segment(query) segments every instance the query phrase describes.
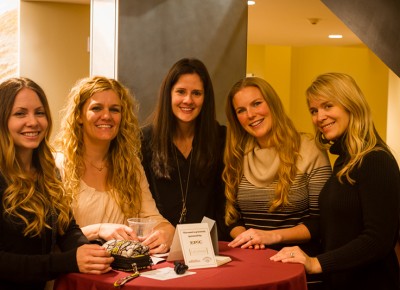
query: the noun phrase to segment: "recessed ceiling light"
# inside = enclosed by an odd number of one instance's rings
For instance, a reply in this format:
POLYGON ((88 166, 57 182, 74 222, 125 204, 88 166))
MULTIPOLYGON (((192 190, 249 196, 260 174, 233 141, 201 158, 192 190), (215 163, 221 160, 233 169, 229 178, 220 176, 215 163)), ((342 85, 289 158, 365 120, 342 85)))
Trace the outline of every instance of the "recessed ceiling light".
POLYGON ((343 38, 343 36, 339 34, 334 35, 336 34, 332 34, 332 35, 327 36, 332 39, 339 39, 343 38))
POLYGON ((248 0, 247 3, 249 6, 257 4, 256 3, 256 2, 251 0, 248 0))

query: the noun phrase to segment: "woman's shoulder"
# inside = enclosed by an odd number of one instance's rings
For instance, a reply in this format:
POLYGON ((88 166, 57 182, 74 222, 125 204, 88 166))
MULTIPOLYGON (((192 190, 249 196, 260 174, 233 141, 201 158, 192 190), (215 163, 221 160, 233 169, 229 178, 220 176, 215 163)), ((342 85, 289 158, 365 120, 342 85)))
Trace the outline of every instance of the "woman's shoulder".
POLYGON ((217 121, 216 122, 216 126, 218 129, 218 130, 222 131, 226 131, 227 127, 225 125, 221 124, 217 121))
POLYGON ((151 143, 153 131, 153 126, 149 125, 147 125, 141 128, 142 133, 141 136, 141 148, 143 161, 149 158, 151 159, 152 151, 151 147, 151 143))
POLYGON ((314 137, 310 134, 306 133, 301 133, 300 136, 300 154, 303 155, 314 156, 322 154, 327 154, 327 151, 320 148, 318 146, 316 142, 314 137))
POLYGON ((301 134, 301 141, 300 150, 301 162, 311 165, 311 167, 316 167, 329 166, 330 168, 330 163, 328 155, 326 150, 321 149, 316 143, 314 137, 310 134, 301 134))
POLYGON ((227 129, 225 125, 222 125, 217 122, 216 121, 216 126, 217 142, 219 149, 223 151, 225 147, 226 137, 226 135, 227 129))
POLYGON ((368 166, 381 166, 385 165, 393 167, 398 169, 399 167, 397 162, 395 158, 391 152, 383 148, 379 147, 375 147, 374 149, 370 151, 365 155, 361 164, 362 167, 363 163, 364 163, 368 166))
POLYGON ((142 137, 141 135, 142 141, 142 143, 148 143, 150 140, 152 136, 153 132, 153 126, 151 125, 146 125, 140 128, 140 129, 142 132, 142 137))
POLYGON ((146 124, 142 126, 140 127, 142 128, 140 128, 143 133, 151 133, 153 129, 153 125, 151 124, 146 124))
POLYGON ((363 157, 358 166, 354 167, 351 173, 353 178, 360 181, 360 182, 365 181, 369 182, 372 181, 377 185, 378 180, 387 184, 391 184, 392 189, 400 190, 400 172, 398 164, 391 152, 385 149, 376 147, 374 150, 370 151, 363 157))
POLYGON ((226 136, 227 128, 226 126, 221 124, 217 122, 216 123, 216 130, 219 137, 219 138, 224 139, 226 136))

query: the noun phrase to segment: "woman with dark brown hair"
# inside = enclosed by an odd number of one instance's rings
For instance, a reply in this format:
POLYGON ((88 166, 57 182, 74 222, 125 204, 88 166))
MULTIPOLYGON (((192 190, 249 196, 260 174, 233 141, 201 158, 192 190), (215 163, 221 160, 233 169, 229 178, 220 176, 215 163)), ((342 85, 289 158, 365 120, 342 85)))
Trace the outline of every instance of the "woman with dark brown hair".
POLYGON ((217 220, 221 240, 225 232, 222 219, 224 208, 223 184, 221 177, 223 166, 222 160, 226 128, 218 124, 216 118, 214 94, 212 82, 206 67, 200 60, 191 58, 184 58, 175 63, 170 69, 162 83, 159 93, 158 103, 153 115, 152 123, 143 129, 143 140, 142 144, 143 164, 150 185, 150 189, 161 213, 165 217, 174 225, 182 223, 200 223, 204 216, 217 220))

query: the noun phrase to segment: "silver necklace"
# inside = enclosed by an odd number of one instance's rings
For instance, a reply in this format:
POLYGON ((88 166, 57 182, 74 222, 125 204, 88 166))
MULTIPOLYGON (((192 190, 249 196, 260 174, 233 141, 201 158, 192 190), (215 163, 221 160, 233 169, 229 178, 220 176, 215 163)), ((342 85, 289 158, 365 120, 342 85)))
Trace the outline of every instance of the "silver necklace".
POLYGON ((183 188, 181 175, 180 168, 177 156, 176 148, 174 145, 174 149, 175 157, 177 165, 179 178, 181 191, 182 203, 182 209, 180 215, 180 217, 178 223, 181 224, 185 222, 186 221, 186 217, 187 211, 186 205, 188 190, 189 181, 190 175, 191 167, 193 152, 189 153, 190 154, 189 167, 187 178, 186 187, 184 192, 183 188))

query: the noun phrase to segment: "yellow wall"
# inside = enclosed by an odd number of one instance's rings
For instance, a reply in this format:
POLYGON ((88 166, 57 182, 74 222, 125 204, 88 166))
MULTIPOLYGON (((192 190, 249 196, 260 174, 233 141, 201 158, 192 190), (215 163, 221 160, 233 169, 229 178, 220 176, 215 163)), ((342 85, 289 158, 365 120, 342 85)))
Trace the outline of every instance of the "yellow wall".
MULTIPOLYGON (((400 78, 393 73, 377 56, 364 46, 356 47, 293 47, 277 46, 249 45, 247 59, 247 73, 264 78, 272 85, 280 96, 288 113, 300 131, 313 133, 314 131, 306 104, 304 92, 316 76, 323 73, 335 71, 346 73, 354 77, 364 94, 371 108, 376 128, 381 136, 391 148, 400 165, 400 78)), ((333 162, 334 157, 330 156, 333 162)))
POLYGON ((249 45, 248 48, 247 69, 247 73, 266 79, 278 93, 284 103, 287 110, 290 103, 291 73, 291 47, 283 46, 249 45))
POLYGON ((49 100, 53 118, 54 126, 52 137, 54 137, 58 130, 60 125, 60 118, 59 113, 60 109, 64 107, 67 94, 75 82, 81 78, 89 75, 89 65, 88 38, 90 34, 90 5, 52 3, 46 2, 27 2, 21 1, 20 10, 20 75, 31 78, 43 88, 49 100))
POLYGON ((333 71, 344 72, 354 77, 363 91, 372 109, 376 126, 382 137, 386 138, 387 110, 388 80, 389 69, 367 48, 363 47, 273 47, 258 45, 249 45, 247 72, 264 78, 271 83, 281 97, 287 111, 300 131, 313 132, 313 129, 305 100, 304 92, 316 76, 322 73, 333 71), (265 67, 261 67, 261 63, 265 63, 265 67))
POLYGON ((387 123, 388 121, 387 132, 387 141, 393 152, 397 160, 398 164, 400 164, 400 103, 400 78, 396 76, 393 72, 389 72, 389 87, 388 110, 388 118, 387 123))

